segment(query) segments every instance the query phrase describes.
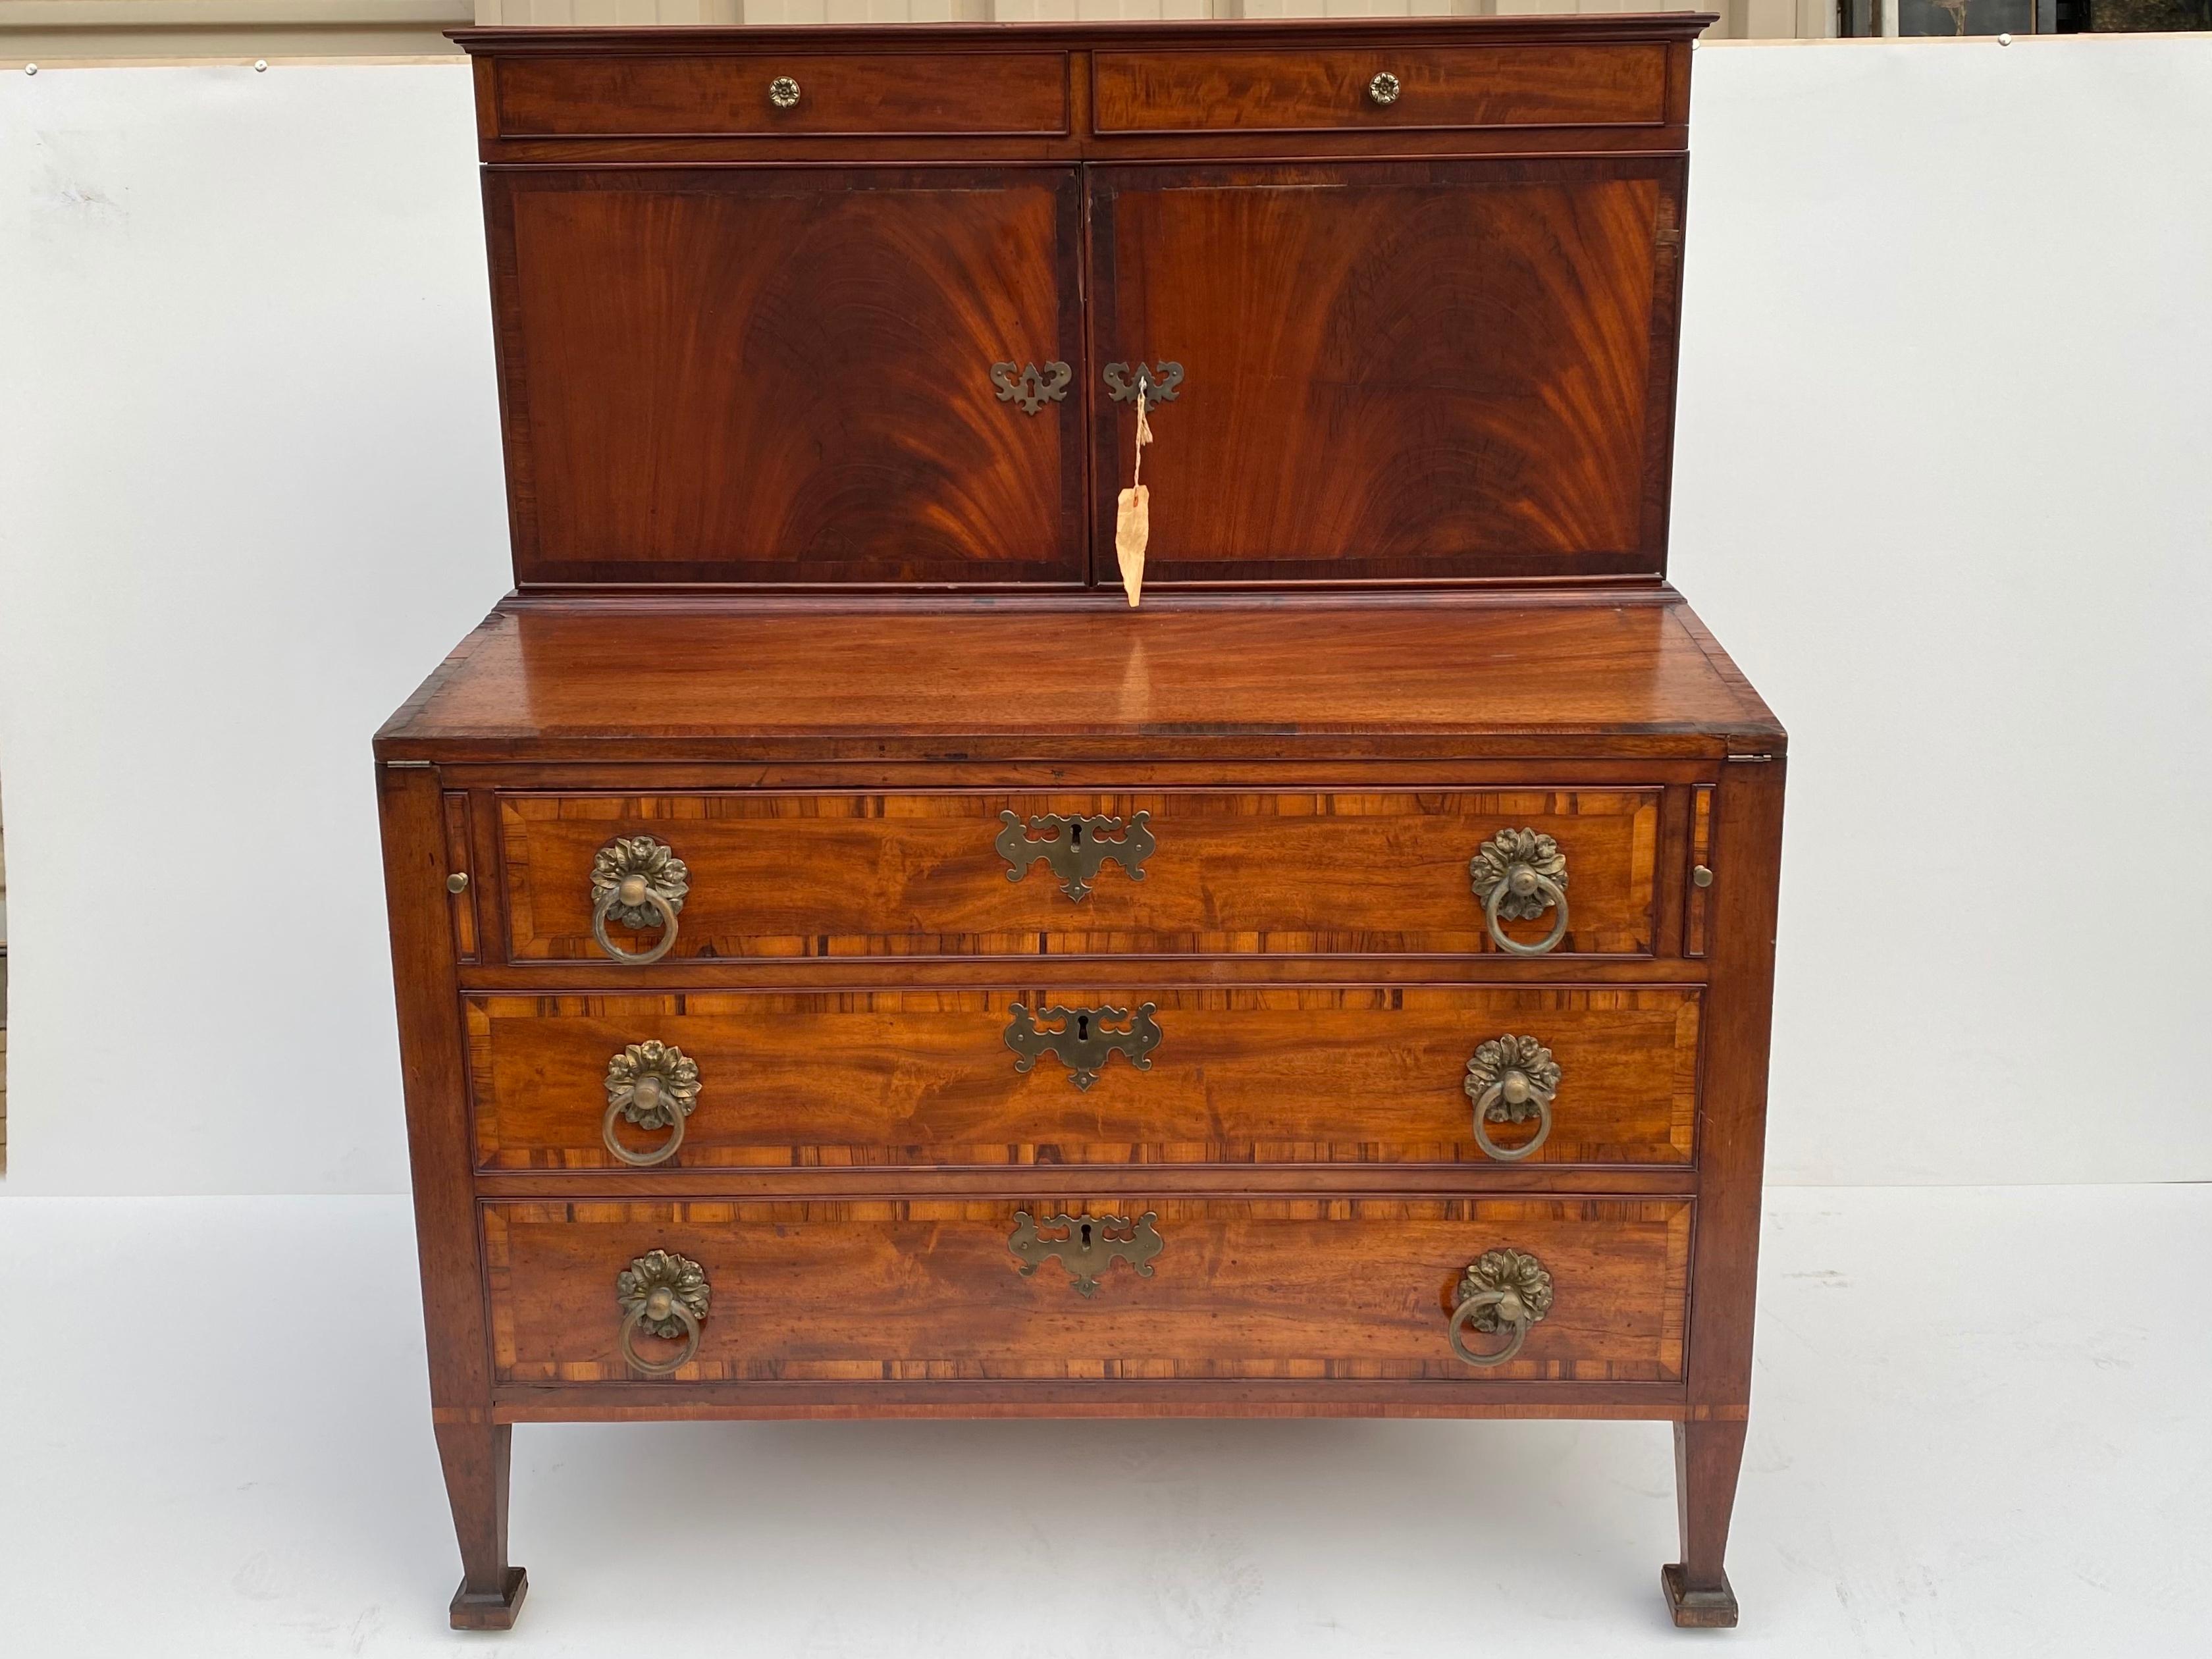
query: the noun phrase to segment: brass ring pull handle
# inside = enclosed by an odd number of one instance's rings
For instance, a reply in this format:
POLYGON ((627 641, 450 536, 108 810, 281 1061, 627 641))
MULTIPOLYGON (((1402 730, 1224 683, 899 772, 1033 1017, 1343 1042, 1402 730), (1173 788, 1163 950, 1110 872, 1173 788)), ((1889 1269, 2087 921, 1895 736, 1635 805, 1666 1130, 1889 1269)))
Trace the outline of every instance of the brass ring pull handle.
POLYGON ((1530 829, 1505 830, 1483 844, 1469 864, 1473 890, 1483 902, 1486 923, 1491 939, 1500 950, 1516 956, 1531 957, 1549 953, 1565 939, 1570 927, 1566 860, 1553 838, 1530 829), (1504 932, 1501 921, 1534 919, 1548 908, 1557 910, 1550 932, 1533 945, 1516 940, 1504 932))
POLYGON ((668 847, 650 836, 617 837, 597 853, 590 878, 593 899, 592 926, 593 936, 608 957, 629 965, 646 965, 661 959, 673 948, 678 936, 678 915, 688 891, 688 868, 668 847), (611 920, 633 928, 659 927, 660 939, 644 951, 631 951, 615 945, 607 930, 611 920))
POLYGON ((1550 1051, 1534 1038, 1508 1035, 1480 1043, 1467 1066, 1463 1089, 1473 1103, 1473 1133, 1484 1154, 1497 1161, 1511 1162, 1528 1158, 1545 1143, 1553 1126, 1552 1105, 1562 1073, 1550 1051), (1533 1119, 1538 1124, 1534 1137, 1515 1147, 1502 1147, 1490 1136, 1488 1124, 1522 1123, 1533 1119))
POLYGON ((626 1363, 644 1375, 656 1376, 672 1375, 696 1358, 701 1334, 700 1321, 679 1303, 669 1303, 663 1318, 671 1317, 681 1323, 684 1346, 673 1358, 662 1361, 649 1360, 638 1354, 634 1345, 635 1334, 653 1316, 647 1309, 641 1309, 626 1316, 622 1329, 621 1346, 626 1363))
POLYGON ((611 1059, 604 1085, 609 1099, 602 1121, 602 1139, 613 1156, 632 1167, 651 1167, 671 1160, 684 1141, 686 1118, 696 1109, 700 1085, 697 1064, 672 1045, 652 1041, 630 1045, 611 1059), (617 1138, 617 1122, 623 1120, 647 1130, 666 1129, 666 1139, 647 1150, 633 1149, 617 1138))
POLYGON ((1385 71, 1376 74, 1367 84, 1366 92, 1370 101, 1378 106, 1386 106, 1395 102, 1401 94, 1401 86, 1399 78, 1393 74, 1385 71))
POLYGON ((1516 1249, 1504 1249, 1488 1252, 1468 1267, 1457 1288, 1447 1334, 1455 1352, 1465 1364, 1482 1369, 1500 1366, 1517 1356, 1532 1326, 1546 1317, 1553 1306, 1553 1289, 1550 1274, 1534 1256, 1516 1249), (1468 1347, 1463 1336, 1470 1328, 1479 1334, 1509 1334, 1504 1347, 1480 1352, 1468 1347))
POLYGON ((618 1342, 626 1363, 642 1374, 653 1376, 669 1376, 696 1359, 709 1301, 709 1288, 704 1271, 698 1263, 675 1253, 657 1249, 634 1260, 617 1277, 617 1298, 623 1313, 618 1342), (641 1330, 663 1340, 679 1340, 683 1346, 672 1358, 653 1361, 637 1353, 634 1340, 641 1330))
POLYGON ((778 110, 787 110, 796 106, 801 100, 801 91, 799 82, 789 76, 781 76, 772 79, 769 85, 768 94, 770 103, 778 110))

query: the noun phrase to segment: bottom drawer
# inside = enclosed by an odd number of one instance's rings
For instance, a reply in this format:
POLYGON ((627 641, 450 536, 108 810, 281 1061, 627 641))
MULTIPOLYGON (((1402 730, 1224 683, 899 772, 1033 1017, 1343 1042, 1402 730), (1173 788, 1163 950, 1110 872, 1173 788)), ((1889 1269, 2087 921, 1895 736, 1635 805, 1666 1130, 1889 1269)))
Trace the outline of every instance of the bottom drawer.
POLYGON ((1072 1200, 488 1204, 483 1210, 497 1377, 503 1382, 618 1382, 663 1373, 679 1382, 1139 1378, 1666 1381, 1680 1377, 1691 1205, 1687 1200, 1196 1199, 1151 1202, 1124 1194, 1072 1200))

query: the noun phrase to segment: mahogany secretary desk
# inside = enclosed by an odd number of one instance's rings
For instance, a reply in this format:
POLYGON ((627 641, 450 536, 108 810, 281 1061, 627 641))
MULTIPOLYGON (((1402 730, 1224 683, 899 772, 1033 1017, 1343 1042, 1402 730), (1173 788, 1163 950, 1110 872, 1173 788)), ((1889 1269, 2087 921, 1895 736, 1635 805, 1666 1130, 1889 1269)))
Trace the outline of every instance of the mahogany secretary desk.
POLYGON ((375 739, 436 1436, 465 1568, 453 1623, 507 1626, 526 1584, 505 1542, 511 1425, 576 1419, 891 1416, 1568 1416, 1671 1421, 1679 1457, 1681 1558, 1662 1577, 1677 1624, 1735 1621, 1723 1559, 1747 1413, 1785 738, 1664 575, 1692 38, 1708 19, 1684 15, 880 28, 461 31, 474 63, 516 586, 375 739), (1149 528, 1140 605, 1124 599, 1117 535, 1142 422, 1149 528))

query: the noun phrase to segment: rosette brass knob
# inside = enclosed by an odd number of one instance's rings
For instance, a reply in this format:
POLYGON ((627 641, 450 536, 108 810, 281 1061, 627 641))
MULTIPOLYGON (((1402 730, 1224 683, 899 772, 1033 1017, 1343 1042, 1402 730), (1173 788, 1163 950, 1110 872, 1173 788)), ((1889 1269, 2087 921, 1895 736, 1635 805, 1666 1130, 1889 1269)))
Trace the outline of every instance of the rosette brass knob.
POLYGON ((670 1376, 696 1357, 702 1323, 708 1313, 709 1286, 702 1267, 681 1255, 658 1249, 634 1260, 617 1275, 617 1300, 623 1315, 619 1340, 623 1357, 633 1368, 647 1376, 670 1376), (680 1342, 683 1346, 672 1358, 652 1361, 639 1355, 634 1342, 641 1331, 654 1338, 680 1342))
POLYGON ((1498 949, 1519 956, 1537 956, 1551 951, 1565 937, 1569 926, 1566 858, 1553 837, 1526 828, 1504 830, 1482 845, 1468 866, 1473 890, 1483 902, 1486 927, 1498 949), (1550 932, 1534 944, 1518 942, 1504 931, 1502 921, 1532 920, 1555 907, 1557 914, 1550 932))
POLYGON ((617 962, 641 966, 659 960, 672 950, 678 936, 678 917, 688 892, 688 868, 669 847, 649 836, 616 838, 597 852, 591 874, 593 936, 607 955, 617 962), (608 935, 610 921, 635 930, 659 926, 662 933, 658 942, 645 951, 631 951, 617 946, 608 935))
POLYGON ((1510 1162, 1527 1158, 1542 1145, 1553 1127, 1552 1105, 1562 1073, 1550 1050, 1533 1037, 1508 1035, 1481 1042, 1467 1065, 1463 1088, 1473 1103, 1473 1134, 1483 1152, 1492 1159, 1510 1162), (1516 1147, 1502 1147, 1493 1140, 1487 1127, 1492 1124, 1522 1124, 1534 1119, 1537 1127, 1533 1136, 1516 1147))
POLYGON ((624 1163, 639 1168, 667 1162, 683 1142, 686 1119, 696 1109, 701 1085, 698 1066, 678 1048, 655 1041, 630 1044, 610 1059, 605 1085, 608 1102, 603 1119, 603 1140, 611 1153, 624 1163), (621 1119, 646 1130, 667 1130, 666 1139, 648 1151, 635 1150, 618 1139, 616 1125, 621 1119))
POLYGON ((1468 1267, 1457 1288, 1448 1333, 1453 1350, 1464 1363, 1483 1369, 1504 1364, 1518 1354, 1530 1327, 1546 1318, 1554 1301, 1552 1277, 1534 1255, 1509 1248, 1489 1251, 1468 1267), (1505 1334, 1509 1339, 1504 1347, 1480 1353, 1468 1349, 1463 1337, 1470 1330, 1483 1335, 1505 1334))

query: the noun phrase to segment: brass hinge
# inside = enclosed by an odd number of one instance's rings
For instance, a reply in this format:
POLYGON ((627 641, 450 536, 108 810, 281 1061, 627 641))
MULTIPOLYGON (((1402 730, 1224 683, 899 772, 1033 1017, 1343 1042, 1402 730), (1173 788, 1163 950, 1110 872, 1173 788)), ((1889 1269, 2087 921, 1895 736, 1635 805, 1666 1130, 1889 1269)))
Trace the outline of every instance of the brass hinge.
POLYGON ((1771 762, 1777 757, 1770 753, 1741 755, 1731 754, 1724 757, 1729 763, 1764 763, 1771 762))
POLYGON ((425 760, 415 760, 396 759, 381 763, 388 769, 429 769, 434 763, 425 760))

